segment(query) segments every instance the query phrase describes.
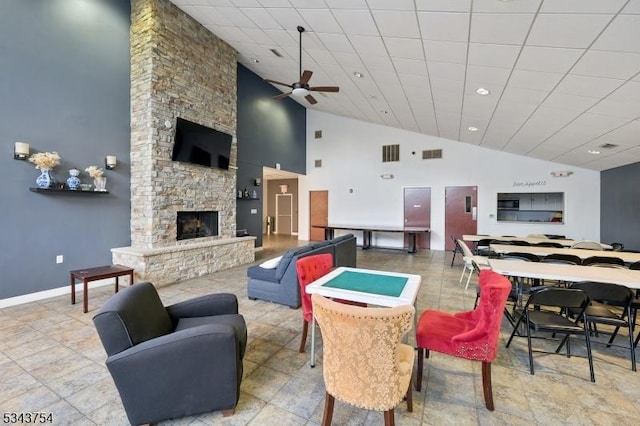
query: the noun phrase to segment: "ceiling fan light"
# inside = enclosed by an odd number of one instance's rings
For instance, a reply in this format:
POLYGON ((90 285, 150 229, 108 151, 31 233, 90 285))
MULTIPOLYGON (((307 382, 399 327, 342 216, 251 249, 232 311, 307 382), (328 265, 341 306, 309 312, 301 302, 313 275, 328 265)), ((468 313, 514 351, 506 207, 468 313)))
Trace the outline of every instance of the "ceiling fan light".
POLYGON ((292 90, 292 95, 298 97, 304 97, 309 94, 309 91, 307 89, 303 88, 296 88, 292 90))

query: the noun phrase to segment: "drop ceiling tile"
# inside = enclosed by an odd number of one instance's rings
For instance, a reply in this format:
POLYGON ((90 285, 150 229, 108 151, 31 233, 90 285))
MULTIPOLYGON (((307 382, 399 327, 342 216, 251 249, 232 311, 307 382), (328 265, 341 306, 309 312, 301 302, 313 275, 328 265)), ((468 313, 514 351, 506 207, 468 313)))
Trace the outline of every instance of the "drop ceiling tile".
POLYGON ((471 20, 471 24, 470 41, 474 43, 507 44, 520 46, 524 41, 535 15, 533 14, 496 14, 474 13, 471 20), (495 30, 500 27, 500 31, 495 30))
POLYGON ((511 45, 469 43, 468 64, 475 65, 504 68, 512 68, 518 57, 520 51, 520 47, 511 45))
POLYGON ((413 0, 396 0, 392 1, 386 0, 367 0, 368 5, 371 9, 392 10, 414 10, 414 4, 413 0))
POLYGON ((262 29, 282 29, 281 25, 268 13, 266 9, 260 8, 240 8, 238 10, 245 14, 245 15, 259 27, 262 29))
POLYGON ((463 85, 464 86, 463 82, 454 80, 434 78, 430 78, 431 89, 433 94, 446 92, 450 93, 461 99, 464 93, 463 85))
POLYGON ((290 31, 280 30, 263 30, 268 35, 271 40, 274 40, 277 46, 272 46, 278 48, 278 46, 294 47, 299 45, 299 41, 291 35, 290 31))
POLYGON ((514 70, 509 80, 509 85, 513 87, 526 88, 535 90, 550 91, 555 87, 562 78, 564 74, 524 70, 514 70))
POLYGON ((377 71, 383 71, 386 73, 395 73, 395 69, 391 59, 387 56, 361 55, 361 59, 369 71, 374 77, 378 76, 377 71))
POLYGON ((422 41, 418 39, 388 37, 384 37, 383 41, 391 57, 400 58, 417 59, 424 60, 424 55, 422 41))
POLYGON ((599 98, 588 97, 557 93, 552 93, 544 100, 543 107, 569 109, 581 112, 585 111, 599 101, 599 98))
POLYGON ((393 58, 393 62, 398 73, 420 75, 427 76, 427 64, 424 60, 420 60, 399 58, 393 58))
POLYGON ((571 71, 572 74, 586 75, 590 76, 610 78, 625 79, 625 80, 630 78, 640 71, 640 53, 621 52, 588 50, 585 54, 577 63, 571 71))
POLYGON ((333 9, 367 9, 367 5, 366 0, 325 0, 328 6, 333 9))
POLYGON ((297 26, 301 25, 308 28, 310 26, 295 9, 291 8, 271 8, 266 10, 271 16, 275 20, 280 24, 281 28, 290 31, 296 30, 297 26))
POLYGON ((430 61, 426 64, 428 65, 429 76, 434 79, 445 79, 458 81, 463 83, 465 78, 465 67, 463 64, 459 64, 443 62, 438 62, 430 61))
POLYGON ((605 50, 629 52, 633 52, 640 53, 640 15, 618 15, 612 23, 608 26, 604 32, 593 45, 593 49, 600 50, 605 50))
POLYGON ((366 73, 365 67, 360 57, 357 53, 341 52, 333 52, 333 55, 339 63, 344 67, 346 71, 351 72, 356 72, 356 71, 364 73, 366 75, 363 77, 367 78, 366 73))
POLYGON ((516 69, 522 69, 526 70, 547 72, 566 73, 576 62, 583 52, 583 49, 573 49, 545 47, 525 46, 516 64, 516 69))
POLYGON ((462 13, 446 13, 424 12, 418 12, 418 16, 422 39, 429 40, 454 41, 467 42, 468 38, 469 24, 469 15, 462 13))
POLYGON ((300 13, 304 19, 310 26, 307 30, 316 32, 333 33, 342 33, 342 29, 329 9, 301 9, 300 13))
POLYGON ((334 52, 354 52, 354 48, 348 38, 343 34, 317 33, 317 36, 321 42, 329 51, 334 52))
POLYGON ((326 7, 326 3, 322 0, 289 0, 292 6, 299 9, 304 9, 326 7))
MULTIPOLYGON (((466 75, 467 86, 472 87, 474 91, 480 87, 492 86, 493 87, 498 86, 505 87, 512 69, 505 68, 491 67, 472 65, 468 65, 466 75)), ((491 93, 496 93, 493 89, 491 93)))
POLYGON ((374 36, 356 35, 349 35, 348 37, 356 52, 360 55, 382 55, 386 52, 384 44, 381 37, 374 36))
POLYGON ((599 137, 616 130, 628 123, 628 120, 620 118, 589 113, 584 113, 579 116, 564 128, 570 132, 577 135, 588 136, 590 140, 595 136, 599 137))
POLYGON ((624 80, 620 80, 585 76, 573 74, 567 74, 555 90, 555 92, 560 93, 583 96, 604 97, 606 96, 623 84, 624 80))
POLYGON ((595 39, 612 18, 612 15, 578 14, 569 15, 567 14, 539 14, 536 20, 527 39, 527 45, 538 46, 576 48, 587 48, 595 39))
POLYGON ((381 35, 385 37, 416 38, 416 39, 420 38, 420 32, 419 30, 415 12, 400 11, 394 10, 374 10, 372 12, 373 16, 381 35))
POLYGON ((214 7, 214 10, 219 14, 223 16, 232 24, 237 27, 244 28, 255 28, 256 24, 244 13, 239 9, 232 7, 214 7))
POLYGON ((620 87, 611 94, 607 99, 608 100, 619 102, 623 102, 636 103, 640 102, 640 82, 629 81, 620 87))
POLYGON ((563 0, 561 1, 545 1, 542 5, 540 12, 543 13, 617 13, 627 0, 609 0, 605 1, 599 0, 563 0))
POLYGON ((432 61, 462 63, 466 63, 468 43, 464 42, 439 41, 429 40, 423 40, 424 51, 426 59, 432 61))
POLYGON ((605 99, 599 103, 592 107, 589 112, 596 114, 610 115, 618 117, 633 119, 640 117, 640 103, 617 102, 605 99))
POLYGON ((458 12, 470 12, 471 8, 471 0, 415 0, 416 9, 420 11, 435 11, 458 12))
POLYGON ((260 4, 264 7, 268 8, 287 7, 291 7, 291 3, 287 0, 259 0, 260 4))
POLYGON ((347 35, 365 35, 378 36, 379 34, 373 18, 368 10, 349 10, 337 9, 332 12, 347 35))
POLYGON ((549 92, 545 91, 534 90, 514 87, 509 84, 507 86, 502 94, 502 100, 508 102, 515 102, 529 104, 538 104, 542 102, 549 94, 549 92))
POLYGON ((475 13, 479 12, 490 13, 535 13, 539 6, 541 0, 515 1, 476 0, 475 0, 473 1, 473 12, 475 13))
MULTIPOLYGON (((631 0, 624 8, 621 13, 628 14, 640 14, 640 1, 636 0, 631 0)), ((626 1, 624 0, 616 0, 623 3, 626 1)))

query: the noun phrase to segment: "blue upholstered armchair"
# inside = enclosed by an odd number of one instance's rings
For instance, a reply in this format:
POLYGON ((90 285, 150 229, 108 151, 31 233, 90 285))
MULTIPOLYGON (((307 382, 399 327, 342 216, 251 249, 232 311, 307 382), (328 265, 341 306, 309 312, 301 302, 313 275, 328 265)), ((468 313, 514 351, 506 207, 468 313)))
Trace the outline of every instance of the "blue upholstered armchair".
POLYGON ((239 313, 236 296, 232 294, 214 294, 195 298, 166 307, 162 303, 154 286, 147 281, 126 288, 110 298, 93 318, 94 323, 107 354, 106 364, 118 390, 130 422, 135 425, 182 417, 210 411, 222 410, 225 416, 232 414, 238 401, 243 368, 242 362, 247 342, 247 331, 244 319, 239 313))

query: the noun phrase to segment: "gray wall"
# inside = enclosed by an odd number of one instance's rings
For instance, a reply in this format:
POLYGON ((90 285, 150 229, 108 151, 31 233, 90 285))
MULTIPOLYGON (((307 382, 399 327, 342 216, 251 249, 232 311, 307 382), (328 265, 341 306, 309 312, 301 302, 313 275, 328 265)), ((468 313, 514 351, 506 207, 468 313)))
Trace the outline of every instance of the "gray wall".
POLYGON ((128 0, 1 0, 0 5, 0 131, 3 149, 0 158, 0 179, 3 183, 1 223, 4 227, 0 241, 2 284, 0 288, 0 299, 69 285, 69 270, 112 263, 110 248, 130 245, 129 146, 129 46, 130 8, 128 0), (92 164, 103 168, 105 155, 117 155, 119 167, 105 173, 109 195, 46 195, 29 192, 39 174, 32 163, 12 159, 14 141, 25 141, 31 145, 31 152, 57 151, 63 158, 52 174, 59 180, 67 180, 69 168, 80 168, 83 182, 91 182, 84 169, 92 164), (56 265, 56 255, 64 255, 64 263, 56 265))
MULTIPOLYGON (((237 177, 237 189, 242 190, 246 187, 249 191, 256 190, 262 199, 264 186, 254 187, 254 178, 262 176, 262 166, 274 168, 279 162, 281 169, 300 174, 306 174, 306 108, 289 98, 277 101, 269 98, 281 93, 248 69, 238 63, 238 111, 237 138, 238 142, 237 161, 238 166, 237 177)), ((237 229, 247 229, 248 233, 257 237, 256 246, 262 246, 262 200, 237 200, 237 229), (252 214, 251 209, 255 209, 256 213, 252 214)))
POLYGON ((601 172, 601 242, 618 242, 623 243, 626 249, 640 250, 640 186, 638 182, 640 178, 640 163, 636 163, 601 172))

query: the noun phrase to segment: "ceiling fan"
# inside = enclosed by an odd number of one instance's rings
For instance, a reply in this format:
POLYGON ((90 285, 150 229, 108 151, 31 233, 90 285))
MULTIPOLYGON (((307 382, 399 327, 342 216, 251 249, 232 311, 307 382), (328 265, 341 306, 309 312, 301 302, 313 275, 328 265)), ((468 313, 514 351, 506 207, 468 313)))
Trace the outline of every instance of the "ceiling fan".
POLYGON ((299 33, 299 51, 300 77, 299 81, 291 84, 284 83, 268 79, 264 79, 264 81, 279 85, 285 86, 290 88, 293 90, 273 97, 273 99, 282 99, 290 95, 293 95, 299 97, 303 97, 311 104, 316 104, 317 100, 309 92, 338 92, 340 87, 334 86, 320 86, 312 87, 308 84, 313 72, 309 70, 302 71, 302 34, 305 30, 303 26, 298 26, 297 29, 299 33))

